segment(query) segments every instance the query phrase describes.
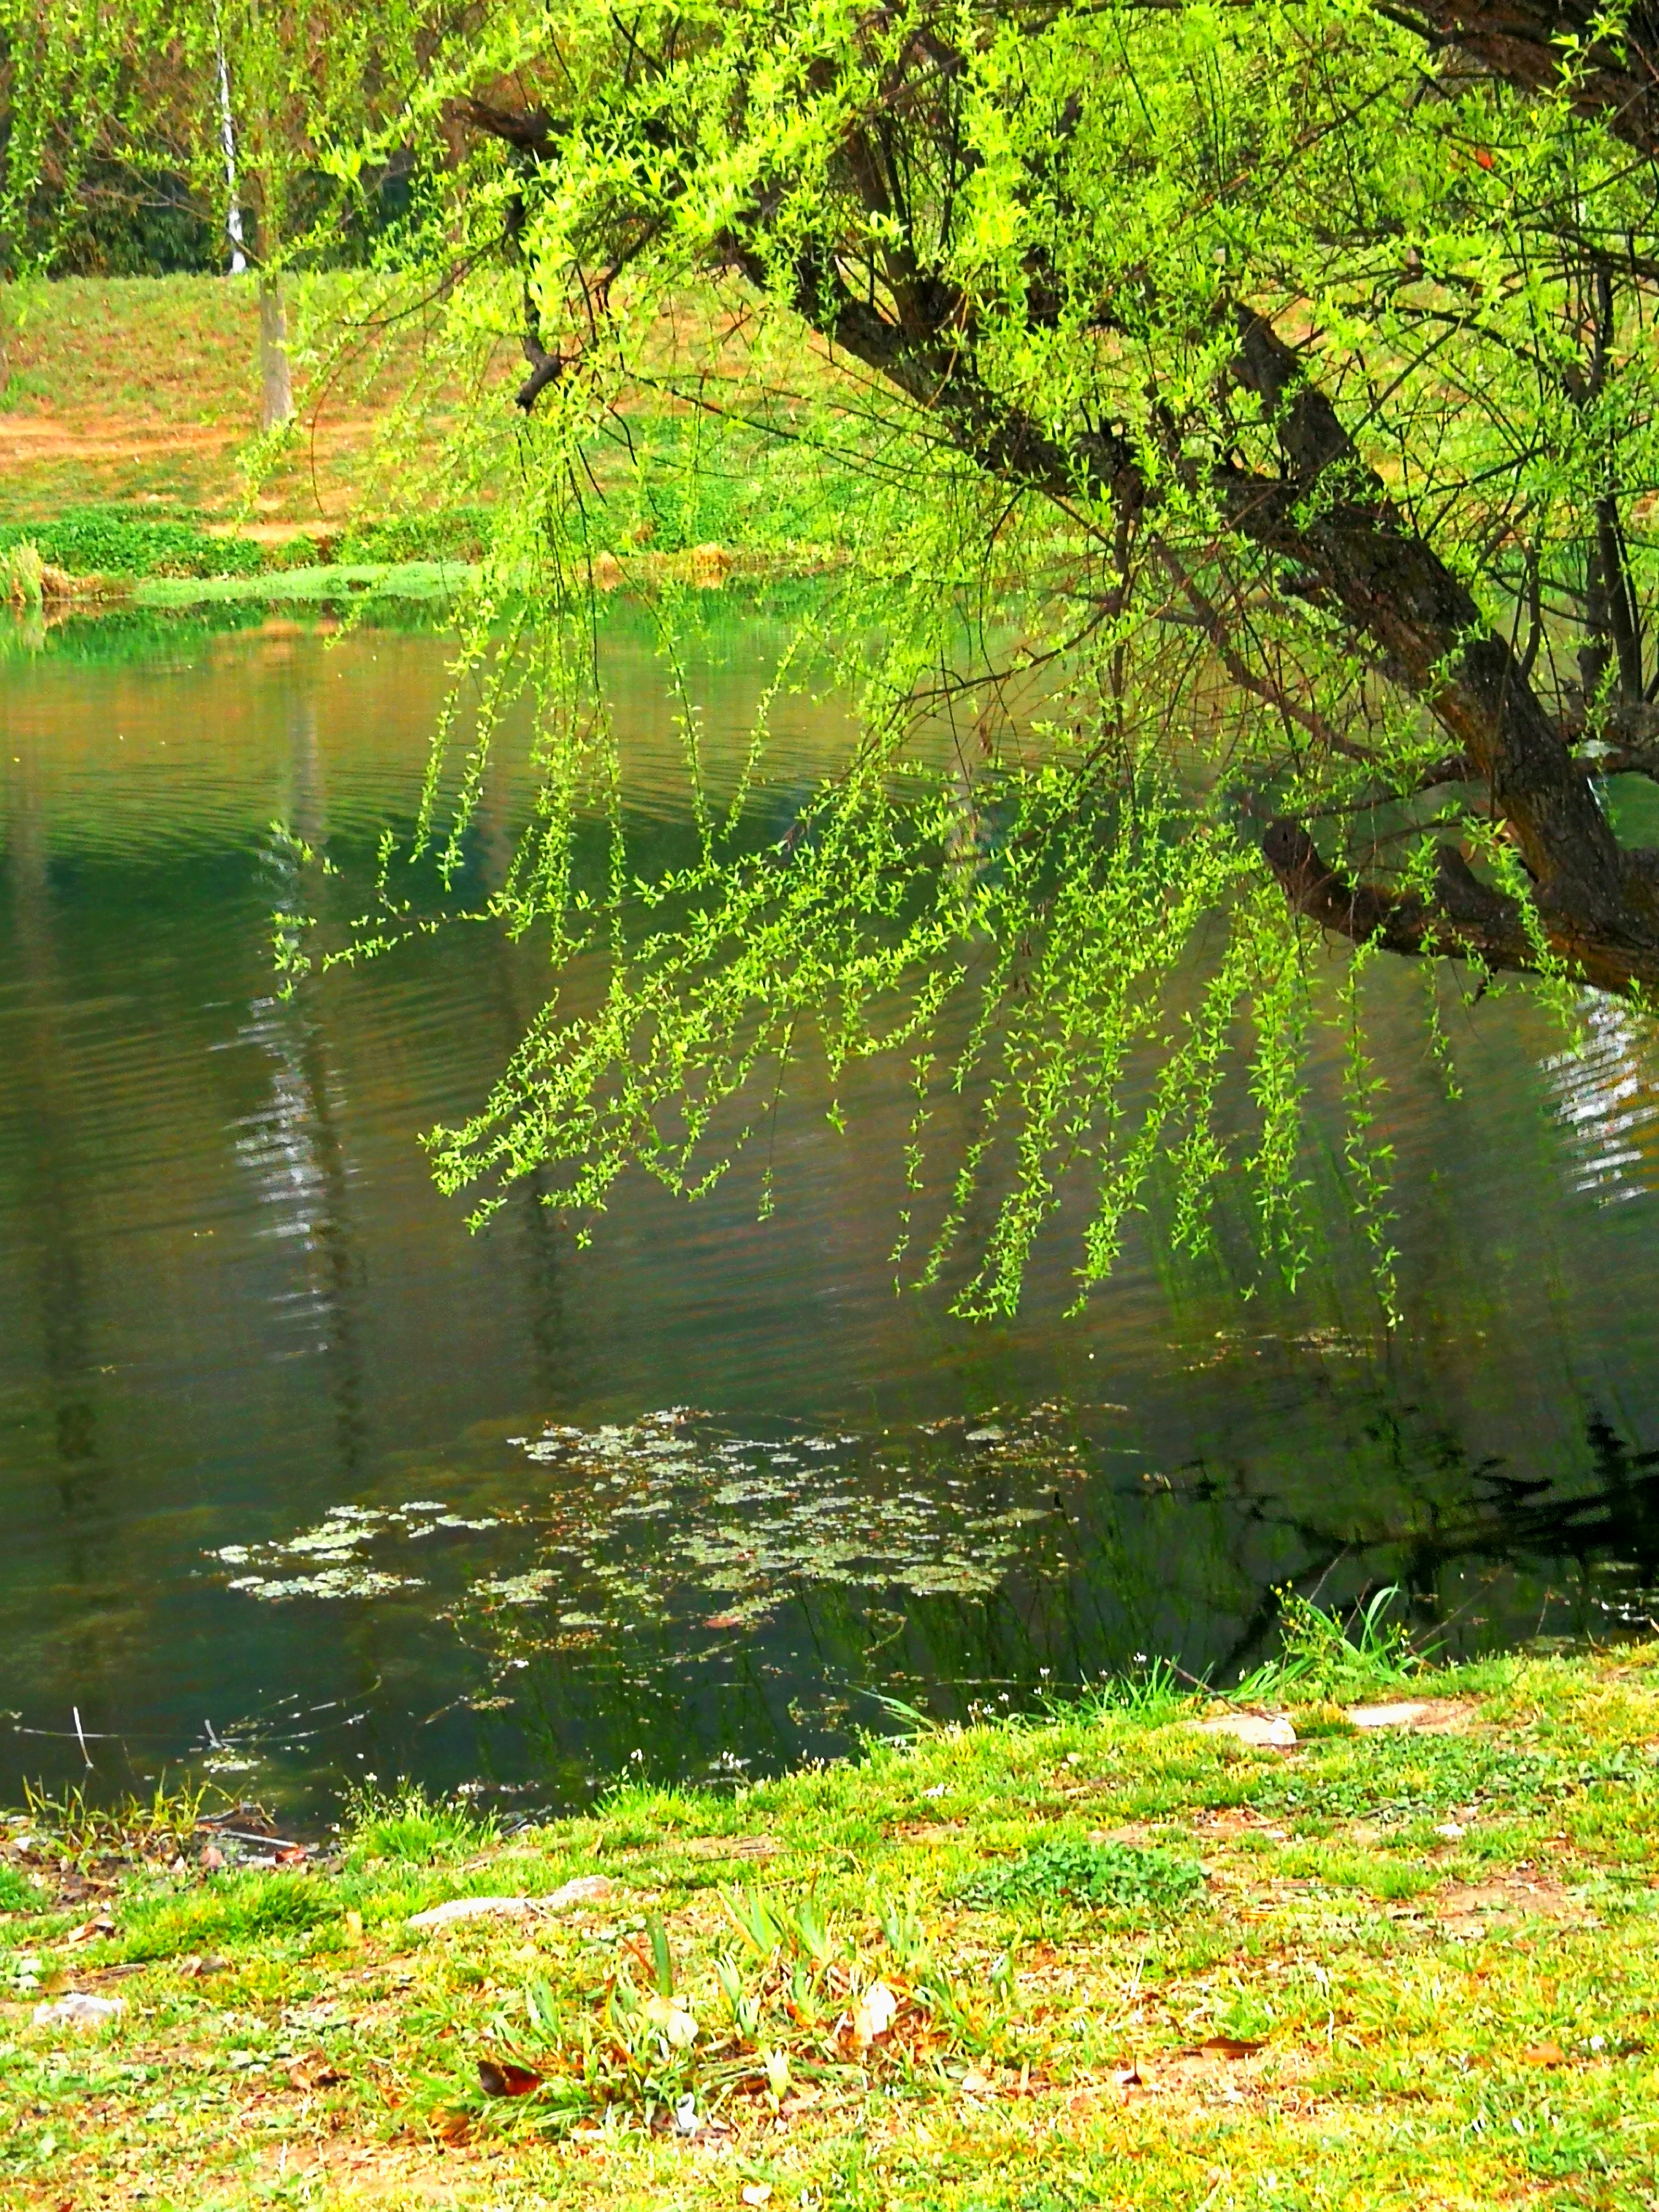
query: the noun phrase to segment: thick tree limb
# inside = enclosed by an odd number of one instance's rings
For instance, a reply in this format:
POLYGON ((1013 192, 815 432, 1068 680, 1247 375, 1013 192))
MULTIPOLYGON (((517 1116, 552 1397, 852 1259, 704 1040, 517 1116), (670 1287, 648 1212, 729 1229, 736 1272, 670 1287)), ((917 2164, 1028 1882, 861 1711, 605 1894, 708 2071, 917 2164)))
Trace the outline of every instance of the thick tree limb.
POLYGON ((1378 647, 1388 672, 1434 713, 1509 821, 1543 908, 1572 914, 1582 929, 1659 948, 1659 921, 1644 885, 1628 880, 1613 830, 1508 642, 1490 630, 1468 588, 1393 507, 1380 481, 1359 458, 1328 398, 1304 379, 1301 360, 1260 316, 1242 316, 1240 371, 1276 423, 1287 473, 1269 489, 1250 476, 1226 486, 1225 503, 1235 525, 1268 550, 1305 568, 1352 626, 1378 647))
POLYGON ((1615 27, 1601 8, 1581 0, 1407 0, 1383 11, 1435 46, 1455 48, 1521 92, 1554 92, 1566 85, 1577 112, 1601 120, 1620 140, 1647 155, 1659 151, 1659 16, 1650 5, 1637 4, 1615 27))
POLYGON ((1282 817, 1267 824, 1261 841, 1261 854, 1292 907, 1310 920, 1358 944, 1378 943, 1389 951, 1413 956, 1462 957, 1493 969, 1534 970, 1539 962, 1516 902, 1481 884, 1452 846, 1437 848, 1436 897, 1430 902, 1420 896, 1358 882, 1322 856, 1302 823, 1282 817))
POLYGON ((554 121, 540 108, 520 111, 504 109, 477 98, 464 98, 447 102, 447 112, 452 118, 501 140, 537 161, 546 159, 553 152, 558 132, 554 121))
MULTIPOLYGON (((1249 308, 1239 310, 1236 377, 1259 401, 1283 464, 1276 476, 1223 462, 1212 471, 1209 488, 1227 524, 1279 568, 1283 582, 1332 611, 1369 658, 1438 720, 1467 777, 1485 786, 1534 884, 1539 924, 1553 956, 1610 990, 1659 984, 1659 855, 1621 851, 1584 769, 1513 648, 1486 623, 1468 588, 1393 503, 1296 349, 1249 308)), ((854 123, 846 131, 844 180, 883 242, 871 249, 874 284, 854 292, 839 253, 808 246, 791 271, 790 301, 809 325, 907 395, 988 473, 1066 501, 1106 498, 1121 514, 1139 512, 1155 498, 1133 440, 1110 428, 1056 435, 1007 403, 981 375, 974 304, 939 268, 923 264, 904 223, 894 224, 898 191, 888 150, 854 123)), ((1304 828, 1280 821, 1267 834, 1262 854, 1297 910, 1346 936, 1419 955, 1453 951, 1496 967, 1536 969, 1540 952, 1514 904, 1481 885, 1451 848, 1442 848, 1434 900, 1349 880, 1321 860, 1304 828)), ((1414 18, 1426 36, 1455 40, 1523 89, 1557 83, 1563 60, 1558 38, 1590 22, 1544 0, 1429 0, 1414 18)), ((1632 143, 1659 143, 1659 78, 1650 83, 1647 57, 1659 57, 1659 28, 1640 15, 1616 42, 1603 33, 1574 96, 1632 143)), ((763 191, 715 246, 716 254, 762 290, 777 291, 772 231, 781 193, 763 191)), ((536 160, 548 157, 556 131, 539 113, 513 119, 478 106, 471 118, 536 160)))
POLYGON ((532 368, 532 374, 521 385, 515 394, 514 404, 526 414, 531 413, 540 393, 561 377, 568 364, 562 354, 548 351, 533 332, 526 332, 521 342, 523 352, 532 368))
MULTIPOLYGON (((1354 880, 1322 856, 1301 823, 1283 817, 1269 824, 1260 841, 1262 855, 1292 908, 1322 927, 1357 944, 1379 943, 1385 950, 1407 956, 1464 958, 1492 970, 1535 974, 1540 966, 1539 949, 1516 902, 1480 882, 1453 846, 1438 846, 1434 898, 1354 880)), ((1621 995, 1655 980, 1652 962, 1600 942, 1552 941, 1549 949, 1579 970, 1584 981, 1621 995)))
MULTIPOLYGON (((1422 700, 1451 736, 1467 774, 1487 786, 1534 878, 1551 951, 1616 989, 1659 981, 1659 903, 1647 860, 1623 854, 1590 787, 1509 644, 1489 629, 1467 587, 1393 507, 1379 479, 1365 466, 1328 398, 1304 380, 1302 360, 1260 317, 1241 318, 1240 373, 1275 419, 1287 468, 1280 478, 1223 468, 1215 480, 1224 513, 1241 534, 1315 583, 1403 688, 1422 700)), ((815 307, 817 328, 956 426, 959 440, 988 467, 1066 497, 1085 490, 1142 504, 1148 491, 1128 441, 1104 436, 1063 448, 985 392, 958 338, 964 318, 910 335, 848 292, 802 282, 796 305, 815 307)), ((1495 963, 1536 968, 1537 946, 1513 924, 1490 939, 1495 963)), ((1431 917, 1419 919, 1413 950, 1424 951, 1431 917)), ((1461 903, 1471 928, 1477 918, 1468 896, 1461 903)))

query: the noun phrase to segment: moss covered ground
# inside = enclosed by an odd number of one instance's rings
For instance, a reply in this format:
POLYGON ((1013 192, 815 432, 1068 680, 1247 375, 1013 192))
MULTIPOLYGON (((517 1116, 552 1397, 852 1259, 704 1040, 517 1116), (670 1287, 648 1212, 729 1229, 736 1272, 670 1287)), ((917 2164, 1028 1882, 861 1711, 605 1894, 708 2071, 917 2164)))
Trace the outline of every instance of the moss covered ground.
POLYGON ((1658 1644, 1570 1658, 1508 1658, 1417 1678, 1398 1663, 1309 1667, 1249 1686, 1256 1705, 1290 1707, 1293 1746, 1240 1741, 1227 1708, 1174 1696, 1168 1676, 1097 1695, 1036 1722, 989 1723, 870 1745, 864 1759, 716 1796, 620 1789, 592 1814, 508 1835, 416 1793, 358 1806, 336 1838, 287 1864, 238 1863, 278 1852, 193 1822, 187 1801, 109 1821, 62 1805, 14 1819, 0 1863, 0 2197, 16 2205, 345 2205, 1021 2208, 1651 2206, 1659 2200, 1658 1644), (424 1927, 417 1913, 477 1895, 556 1901, 424 1927), (80 2028, 41 2012, 73 1992, 119 2002, 110 2021, 80 2028), (1376 1718, 1365 1697, 1416 1708, 1376 1718))

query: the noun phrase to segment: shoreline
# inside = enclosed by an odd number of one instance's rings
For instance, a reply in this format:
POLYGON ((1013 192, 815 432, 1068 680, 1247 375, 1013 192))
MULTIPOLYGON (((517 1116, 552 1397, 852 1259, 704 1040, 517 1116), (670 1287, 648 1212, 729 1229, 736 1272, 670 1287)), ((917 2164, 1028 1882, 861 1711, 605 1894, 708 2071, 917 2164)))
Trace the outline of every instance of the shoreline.
MULTIPOLYGON (((428 604, 455 599, 477 583, 483 572, 481 563, 444 560, 340 562, 223 576, 59 574, 42 601, 25 605, 13 598, 9 611, 17 622, 100 618, 134 612, 185 612, 217 606, 313 606, 331 611, 392 600, 428 604)), ((830 558, 809 553, 799 560, 772 561, 737 555, 713 544, 678 554, 635 556, 626 562, 605 554, 594 562, 592 586, 601 598, 635 596, 675 586, 712 594, 732 587, 763 590, 819 579, 836 565, 830 558)))
POLYGON ((326 1846, 305 1852, 177 1796, 117 1831, 74 1804, 12 1819, 0 1860, 0 2173, 21 2204, 88 2206, 296 2203, 932 2207, 1030 2212, 1085 2206, 1641 2204, 1656 2178, 1649 2111, 1659 2084, 1659 1642, 1568 1658, 1509 1657, 1421 1670, 1399 1644, 1354 1646, 1328 1617, 1227 1702, 1177 1694, 1167 1670, 1102 1689, 1036 1723, 987 1722, 869 1743, 860 1763, 809 1769, 718 1797, 628 1785, 585 1816, 510 1835, 410 1790, 356 1806, 326 1846), (101 2000, 87 2027, 52 2009, 70 1996, 101 2000))

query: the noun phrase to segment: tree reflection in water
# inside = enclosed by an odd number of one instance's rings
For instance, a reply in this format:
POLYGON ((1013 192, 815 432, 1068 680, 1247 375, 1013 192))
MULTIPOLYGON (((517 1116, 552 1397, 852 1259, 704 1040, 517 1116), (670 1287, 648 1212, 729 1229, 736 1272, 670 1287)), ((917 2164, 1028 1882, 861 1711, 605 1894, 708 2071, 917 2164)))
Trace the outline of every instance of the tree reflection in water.
POLYGON ((1652 1020, 1599 994, 1589 996, 1583 1011, 1587 1035, 1577 1048, 1546 1059, 1543 1070, 1570 1139, 1574 1164, 1573 1188, 1606 1205, 1626 1203, 1659 1183, 1659 1042, 1652 1020))

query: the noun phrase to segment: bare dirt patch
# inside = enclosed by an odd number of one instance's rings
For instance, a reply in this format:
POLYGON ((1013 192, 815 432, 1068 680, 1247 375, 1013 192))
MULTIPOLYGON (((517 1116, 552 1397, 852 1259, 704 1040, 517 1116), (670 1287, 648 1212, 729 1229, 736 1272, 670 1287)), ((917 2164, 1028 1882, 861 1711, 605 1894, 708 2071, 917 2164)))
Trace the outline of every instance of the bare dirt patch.
POLYGON ((1352 1726, 1361 1730, 1390 1729, 1417 1733, 1455 1733, 1467 1728, 1475 1718, 1476 1708, 1468 1701, 1444 1698, 1427 1698, 1352 1707, 1347 1710, 1347 1717, 1352 1726))
POLYGON ((467 2202, 500 2159, 483 2156, 470 2145, 427 2148, 408 2140, 389 2145, 343 2135, 269 2149, 260 2161, 270 2176, 290 2181, 301 2178, 326 2185, 330 2203, 398 2206, 412 2203, 443 2207, 467 2202))
POLYGON ((1453 1886, 1421 1902, 1451 1932, 1477 1934, 1490 1929, 1510 1928, 1528 1919, 1542 1918, 1562 1926, 1594 1926, 1597 1917, 1547 1871, 1524 1864, 1481 1884, 1453 1886))
POLYGON ((179 425, 158 431, 153 422, 112 424, 106 421, 93 432, 51 417, 0 416, 0 459, 25 465, 46 460, 118 460, 187 451, 217 452, 248 435, 246 430, 223 424, 179 425))
POLYGON ((1152 1831, 1143 1823, 1133 1822, 1112 1828, 1090 1831, 1088 1839, 1091 1844, 1101 1846, 1119 1845, 1143 1848, 1154 1842, 1152 1831))
POLYGON ((776 1856, 783 1848, 775 1838, 764 1836, 712 1838, 690 1839, 678 1846, 683 1856, 701 1860, 734 1860, 758 1863, 776 1856))
POLYGON ((1259 1836, 1265 1833, 1277 1837, 1283 1832, 1268 1816, 1249 1808, 1229 1808, 1193 1814, 1185 1824, 1197 1841, 1224 1843, 1246 1836, 1259 1836))

